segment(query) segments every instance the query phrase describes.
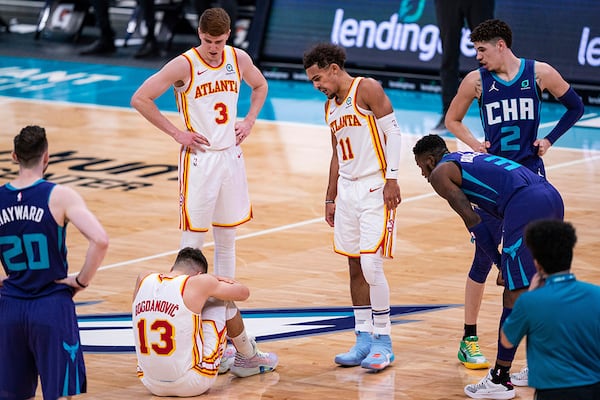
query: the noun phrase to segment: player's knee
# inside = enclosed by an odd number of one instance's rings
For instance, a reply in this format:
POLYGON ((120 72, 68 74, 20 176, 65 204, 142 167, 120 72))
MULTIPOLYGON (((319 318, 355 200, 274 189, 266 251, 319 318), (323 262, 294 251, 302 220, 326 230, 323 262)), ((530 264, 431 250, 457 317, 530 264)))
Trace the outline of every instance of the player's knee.
POLYGON ((385 282, 385 277, 383 269, 383 260, 380 255, 374 254, 361 254, 361 260, 362 272, 366 281, 371 285, 376 285, 385 282))
POLYGON ((487 255, 476 252, 471 268, 468 275, 470 279, 478 283, 485 283, 492 266, 492 262, 487 255))

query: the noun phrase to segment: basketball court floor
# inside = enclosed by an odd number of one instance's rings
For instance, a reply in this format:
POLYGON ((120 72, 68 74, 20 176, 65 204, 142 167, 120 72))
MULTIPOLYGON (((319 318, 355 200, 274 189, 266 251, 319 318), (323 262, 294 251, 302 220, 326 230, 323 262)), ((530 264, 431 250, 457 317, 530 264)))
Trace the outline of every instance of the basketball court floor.
MULTIPOLYGON (((464 399, 463 386, 478 381, 487 371, 466 370, 455 357, 462 332, 464 283, 474 248, 459 217, 435 194, 414 163, 411 146, 439 120, 440 99, 438 94, 387 90, 403 132, 401 187, 403 200, 398 210, 398 244, 394 259, 385 262, 391 293, 395 364, 376 375, 360 368, 340 368, 333 363, 334 354, 348 350, 354 341, 346 259, 332 252, 332 229, 324 222, 324 200, 331 148, 322 113, 324 97, 307 82, 271 81, 268 99, 250 136, 243 145, 255 218, 238 229, 236 278, 251 287, 251 298, 240 305, 249 332, 256 337, 262 350, 277 352, 280 362, 276 372, 242 379, 224 374, 204 399, 464 399)), ((76 188, 106 228, 112 240, 108 254, 90 287, 76 297, 88 373, 88 392, 82 399, 153 399, 137 379, 131 327, 131 298, 136 276, 146 270, 168 271, 178 248, 177 144, 143 119, 128 104, 133 91, 157 69, 100 62, 90 63, 1 55, 0 66, 0 185, 11 179, 17 170, 10 160, 13 136, 25 125, 36 124, 46 127, 50 142, 49 179, 76 188)), ((586 107, 585 116, 545 156, 549 179, 560 191, 565 199, 566 219, 574 223, 579 235, 573 270, 578 278, 600 284, 598 261, 600 257, 600 107, 586 107)), ((501 309, 501 292, 492 273, 487 285, 479 321, 481 349, 492 362, 495 357, 497 325, 501 309)), ((74 231, 68 234, 71 273, 80 269, 87 243, 74 231)), ((545 102, 540 135, 547 133, 562 115, 561 105, 545 102)), ((158 99, 159 107, 180 125, 172 92, 158 99)), ((473 105, 465 121, 474 132, 481 132, 477 110, 473 105)), ((514 361, 514 372, 526 365, 524 343, 514 361)), ((531 388, 517 388, 518 399, 533 399, 531 388)), ((248 109, 248 89, 241 93, 240 116, 248 109)), ((451 150, 467 148, 446 135, 451 150)), ((205 251, 212 265, 212 245, 210 236, 205 251)))

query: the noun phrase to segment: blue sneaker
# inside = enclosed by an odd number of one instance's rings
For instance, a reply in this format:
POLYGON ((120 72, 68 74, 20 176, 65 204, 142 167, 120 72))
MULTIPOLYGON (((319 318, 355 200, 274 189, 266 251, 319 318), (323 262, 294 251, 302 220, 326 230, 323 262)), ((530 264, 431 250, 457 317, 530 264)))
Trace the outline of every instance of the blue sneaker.
POLYGON ((339 354, 335 358, 335 363, 344 366, 356 366, 361 365, 362 360, 368 355, 371 348, 371 334, 367 332, 361 332, 355 331, 356 337, 356 343, 348 352, 339 354))
POLYGON ((388 335, 374 335, 373 338, 370 352, 367 356, 361 363, 361 367, 364 368, 375 371, 381 371, 391 364, 395 358, 392 349, 391 337, 388 335))

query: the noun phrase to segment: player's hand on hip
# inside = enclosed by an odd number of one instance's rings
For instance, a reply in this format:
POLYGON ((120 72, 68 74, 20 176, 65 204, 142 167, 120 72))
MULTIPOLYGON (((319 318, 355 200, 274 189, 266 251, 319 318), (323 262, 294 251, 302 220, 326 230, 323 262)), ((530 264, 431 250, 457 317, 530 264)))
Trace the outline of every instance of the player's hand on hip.
POLYGON ((196 151, 200 151, 202 152, 206 151, 204 146, 211 146, 207 138, 201 134, 196 132, 189 132, 179 131, 174 138, 177 142, 196 151))
POLYGON ((251 131, 251 129, 253 125, 249 121, 243 120, 244 121, 240 121, 236 122, 235 127, 236 141, 236 145, 240 145, 249 135, 251 131))
POLYGON ((543 156, 548 150, 552 145, 547 139, 543 138, 544 139, 538 139, 534 141, 533 145, 538 148, 538 154, 539 156, 543 156))

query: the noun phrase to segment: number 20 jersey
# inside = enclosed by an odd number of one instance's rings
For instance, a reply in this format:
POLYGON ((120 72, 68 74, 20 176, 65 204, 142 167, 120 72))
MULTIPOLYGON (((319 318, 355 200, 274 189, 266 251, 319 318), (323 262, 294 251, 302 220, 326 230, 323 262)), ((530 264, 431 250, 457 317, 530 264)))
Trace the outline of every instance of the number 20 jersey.
POLYGON ((57 292, 71 290, 68 286, 53 281, 67 277, 67 252, 65 240, 66 226, 59 226, 52 215, 48 204, 50 196, 55 184, 41 179, 27 188, 15 188, 9 183, 0 187, 0 259, 8 278, 3 282, 3 286, 0 290, 1 295, 20 298, 34 298, 51 294, 57 292))

